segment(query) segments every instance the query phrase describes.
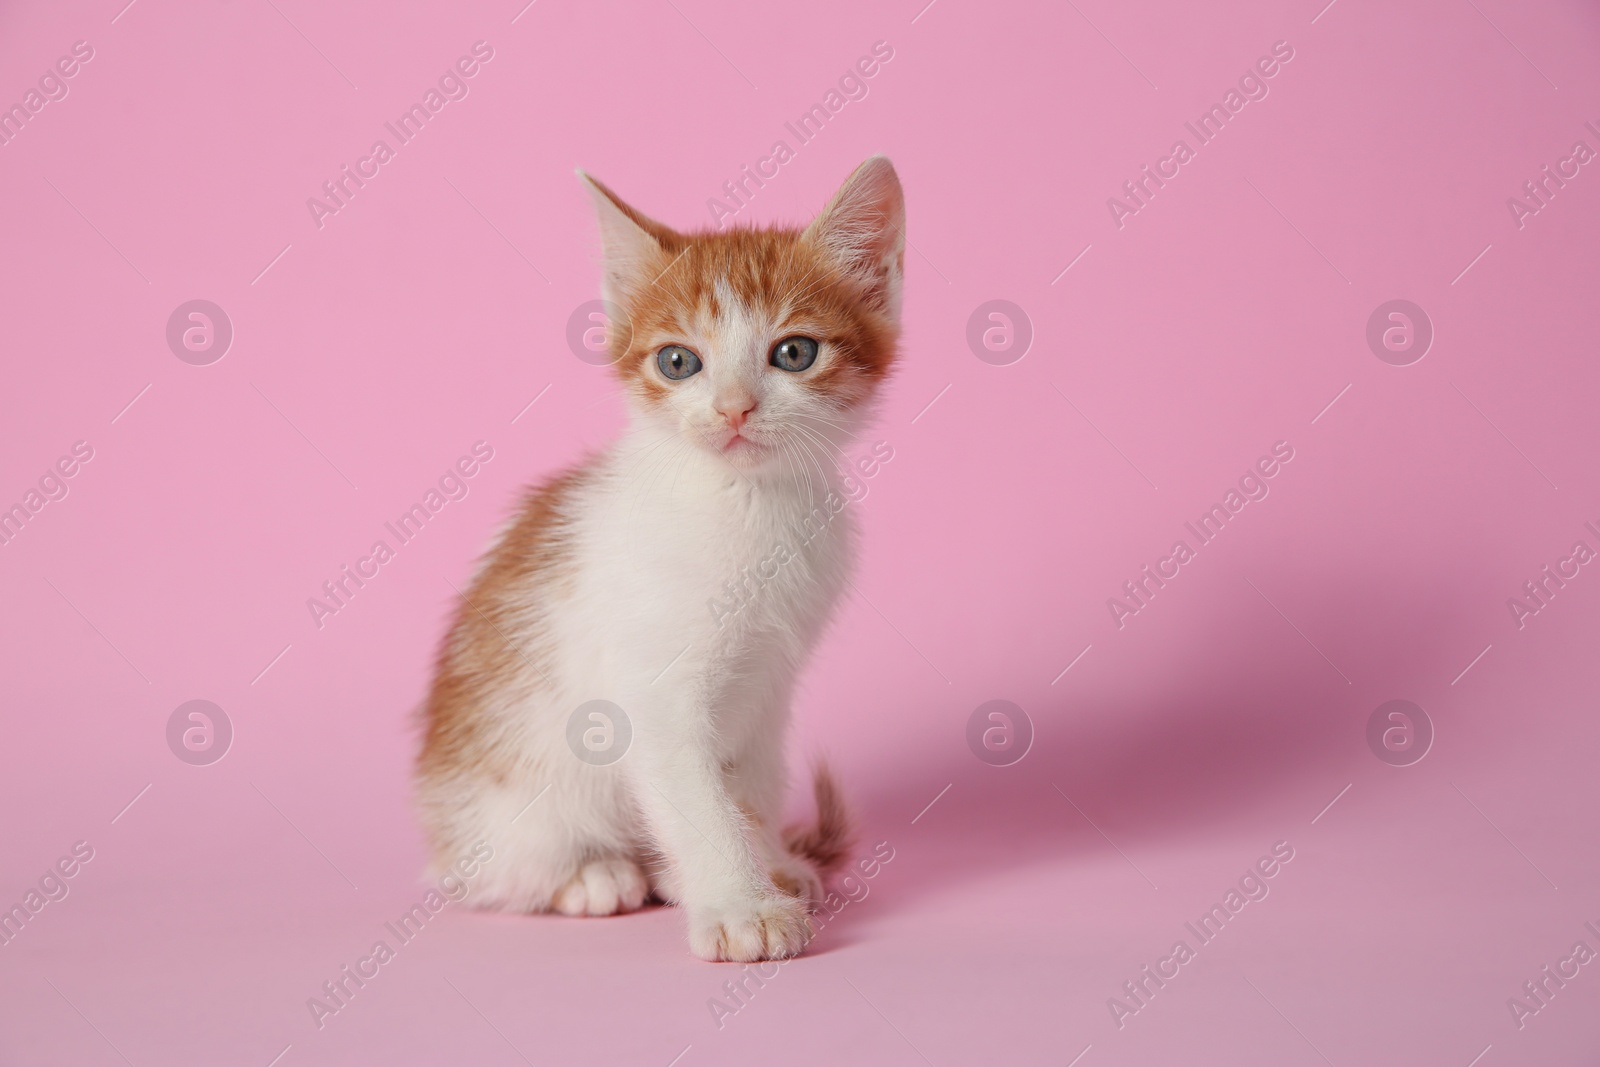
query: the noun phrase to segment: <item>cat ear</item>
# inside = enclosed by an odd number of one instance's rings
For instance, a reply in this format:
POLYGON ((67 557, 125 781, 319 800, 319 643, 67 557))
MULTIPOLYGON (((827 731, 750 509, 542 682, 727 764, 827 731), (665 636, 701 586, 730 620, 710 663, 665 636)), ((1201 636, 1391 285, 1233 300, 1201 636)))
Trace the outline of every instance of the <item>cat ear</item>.
POLYGON ((650 283, 662 271, 662 253, 670 249, 675 253, 682 240, 678 234, 628 205, 602 183, 579 170, 577 175, 589 191, 595 203, 602 243, 605 298, 615 303, 624 305, 628 298, 650 283))
POLYGON ((802 236, 862 283, 867 299, 882 306, 893 319, 899 316, 904 253, 904 196, 897 174, 887 157, 880 155, 867 159, 852 174, 821 213, 806 229, 802 236))

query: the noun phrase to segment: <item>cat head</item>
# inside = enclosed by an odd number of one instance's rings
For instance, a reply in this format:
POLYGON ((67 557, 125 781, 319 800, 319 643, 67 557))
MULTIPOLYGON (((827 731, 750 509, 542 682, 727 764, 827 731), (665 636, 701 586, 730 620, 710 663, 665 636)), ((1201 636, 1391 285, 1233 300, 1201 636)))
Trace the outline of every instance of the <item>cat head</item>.
POLYGON ((793 464, 821 450, 838 450, 865 420, 869 406, 895 357, 900 314, 904 239, 904 200, 899 180, 888 159, 877 155, 859 166, 815 220, 805 227, 680 233, 640 213, 602 184, 579 172, 596 201, 603 252, 603 294, 618 319, 607 332, 611 355, 636 419, 714 453, 742 469, 793 464))

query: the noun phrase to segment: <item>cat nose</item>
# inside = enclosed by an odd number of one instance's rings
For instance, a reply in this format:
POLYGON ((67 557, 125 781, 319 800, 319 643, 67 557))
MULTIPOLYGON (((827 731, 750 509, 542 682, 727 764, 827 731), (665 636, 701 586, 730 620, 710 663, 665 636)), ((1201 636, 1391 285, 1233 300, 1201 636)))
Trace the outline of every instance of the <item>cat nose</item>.
POLYGON ((757 403, 755 399, 747 397, 741 397, 720 402, 716 405, 717 409, 724 417, 731 429, 738 432, 746 422, 750 413, 755 410, 757 403))

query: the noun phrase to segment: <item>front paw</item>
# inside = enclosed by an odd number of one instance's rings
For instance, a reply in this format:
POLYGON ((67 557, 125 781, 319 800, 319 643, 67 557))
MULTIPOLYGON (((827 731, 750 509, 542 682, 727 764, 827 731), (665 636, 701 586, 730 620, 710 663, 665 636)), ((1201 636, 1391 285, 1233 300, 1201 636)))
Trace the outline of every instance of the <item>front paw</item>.
POLYGON ((701 959, 711 961, 751 962, 792 957, 800 953, 814 934, 805 901, 788 896, 774 895, 719 908, 697 908, 690 911, 690 943, 692 952, 701 959))

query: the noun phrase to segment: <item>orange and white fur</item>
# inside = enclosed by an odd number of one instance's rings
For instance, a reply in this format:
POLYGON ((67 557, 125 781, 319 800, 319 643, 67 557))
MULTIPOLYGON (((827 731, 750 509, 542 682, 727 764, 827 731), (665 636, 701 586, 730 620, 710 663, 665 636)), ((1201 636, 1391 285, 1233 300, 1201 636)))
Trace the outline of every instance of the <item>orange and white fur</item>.
POLYGON ((621 311, 607 338, 629 413, 622 439, 532 491, 487 554, 443 644, 425 714, 425 739, 417 770, 420 811, 440 870, 484 840, 495 849, 473 889, 480 907, 604 916, 637 908, 652 895, 686 910, 691 951, 703 959, 749 961, 794 956, 812 936, 809 914, 829 870, 847 858, 849 821, 826 769, 816 772, 817 822, 807 827, 780 829, 786 786, 784 747, 794 681, 842 592, 853 560, 852 512, 840 509, 840 465, 896 355, 902 287, 904 207, 900 182, 887 158, 863 162, 810 226, 684 234, 642 215, 585 175, 599 215, 606 299, 621 311), (595 698, 615 702, 632 724, 631 746, 615 764, 594 766, 568 748, 567 723, 575 708, 595 698), (737 613, 716 610, 737 577, 762 565, 762 582, 737 613), (818 513, 831 515, 820 535, 806 536, 818 513))

